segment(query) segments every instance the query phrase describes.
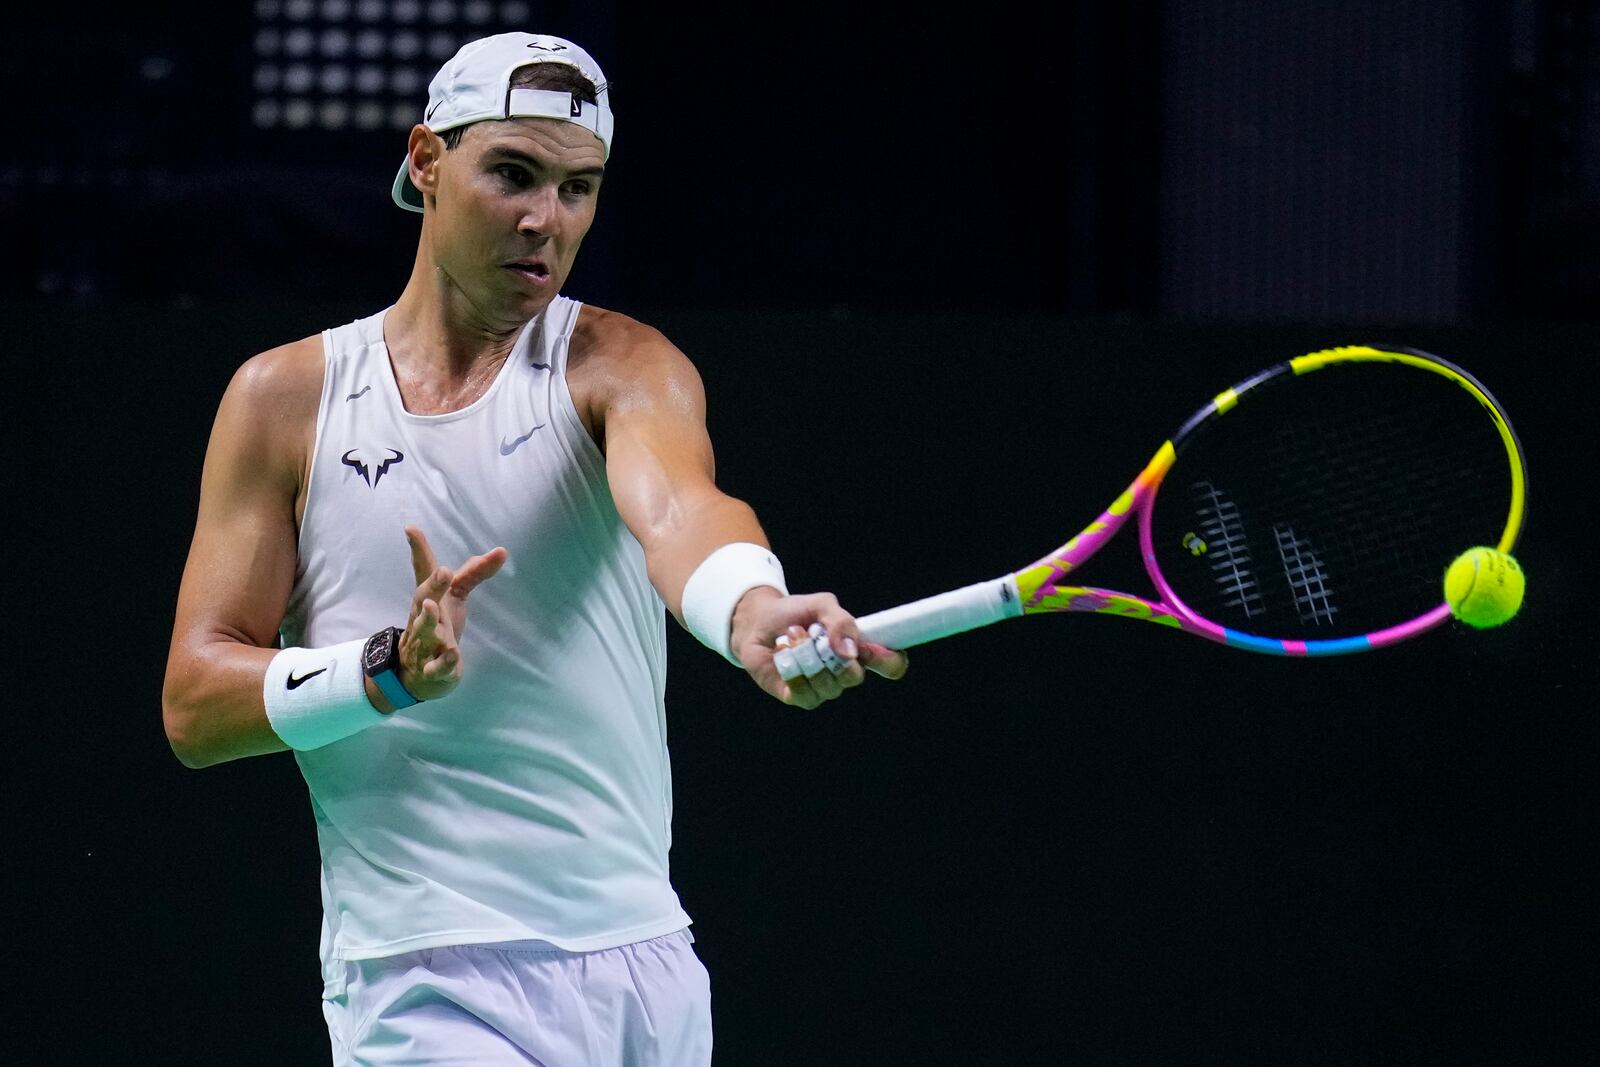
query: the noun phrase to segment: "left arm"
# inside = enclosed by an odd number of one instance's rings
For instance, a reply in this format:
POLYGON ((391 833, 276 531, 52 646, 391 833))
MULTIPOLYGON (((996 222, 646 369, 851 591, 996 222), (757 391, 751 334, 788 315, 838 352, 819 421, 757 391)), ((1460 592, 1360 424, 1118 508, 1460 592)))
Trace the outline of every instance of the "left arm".
MULTIPOLYGON (((700 377, 688 359, 656 331, 619 316, 606 316, 588 341, 584 372, 590 383, 588 413, 605 453, 610 488, 622 518, 644 548, 651 581, 681 623, 683 587, 705 558, 722 545, 745 541, 767 547, 767 539, 751 507, 715 487, 713 449, 706 429, 705 396, 700 377)), ((830 593, 786 597, 770 585, 752 589, 739 600, 731 621, 732 649, 763 690, 786 703, 812 708, 863 681, 863 666, 892 679, 905 673, 904 655, 861 640, 855 621, 830 593), (837 676, 826 672, 808 679, 782 680, 772 662, 773 643, 781 634, 800 641, 813 621, 826 626, 835 650, 848 664, 837 676)))

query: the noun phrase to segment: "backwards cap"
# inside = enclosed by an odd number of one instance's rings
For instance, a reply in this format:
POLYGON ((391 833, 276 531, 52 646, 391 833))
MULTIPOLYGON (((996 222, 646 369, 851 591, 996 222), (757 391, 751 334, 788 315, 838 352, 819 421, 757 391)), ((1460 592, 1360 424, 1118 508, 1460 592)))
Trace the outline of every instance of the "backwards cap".
MULTIPOLYGON (((613 137, 613 119, 606 80, 598 64, 585 50, 570 41, 554 36, 515 32, 486 37, 467 43, 436 73, 429 85, 429 101, 422 123, 435 134, 481 121, 530 117, 560 119, 586 127, 599 138, 608 159, 613 137), (596 87, 596 103, 588 103, 565 91, 511 87, 512 74, 520 68, 543 63, 557 63, 572 67, 596 87)), ((421 194, 410 181, 408 163, 403 161, 391 190, 395 204, 413 212, 423 211, 421 194)))

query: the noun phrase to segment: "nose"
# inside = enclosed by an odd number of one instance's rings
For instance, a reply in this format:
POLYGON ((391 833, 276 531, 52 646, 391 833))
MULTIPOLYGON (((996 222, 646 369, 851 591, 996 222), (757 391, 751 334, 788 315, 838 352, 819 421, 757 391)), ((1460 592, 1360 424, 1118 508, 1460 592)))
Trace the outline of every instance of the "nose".
POLYGON ((519 233, 528 236, 551 236, 559 218, 559 197, 557 188, 553 185, 540 185, 527 191, 525 195, 517 228, 519 233))

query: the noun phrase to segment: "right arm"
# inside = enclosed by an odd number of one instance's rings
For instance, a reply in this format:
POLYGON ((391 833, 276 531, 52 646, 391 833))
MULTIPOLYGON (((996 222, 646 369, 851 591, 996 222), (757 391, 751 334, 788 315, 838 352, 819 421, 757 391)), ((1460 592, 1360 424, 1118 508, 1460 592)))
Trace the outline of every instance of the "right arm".
POLYGON ((204 464, 195 531, 180 588, 162 698, 164 728, 175 754, 186 766, 197 767, 286 749, 267 719, 262 695, 266 667, 276 653, 277 633, 290 595, 297 562, 296 503, 302 491, 322 383, 321 339, 314 337, 253 357, 237 371, 219 406, 204 464))
MULTIPOLYGON (((296 572, 299 523, 323 378, 321 338, 314 337, 253 357, 235 375, 220 404, 204 466, 196 528, 180 589, 162 699, 164 727, 173 751, 186 766, 199 767, 287 749, 267 714, 263 688, 296 572)), ((440 566, 421 529, 405 527, 416 585, 400 646, 400 682, 420 701, 447 696, 463 675, 458 639, 465 626, 468 594, 502 567, 507 555, 502 547, 470 558, 454 569, 440 566)), ((363 676, 365 699, 380 713, 394 710, 372 680, 363 676)), ((372 620, 375 631, 389 620, 372 620)))

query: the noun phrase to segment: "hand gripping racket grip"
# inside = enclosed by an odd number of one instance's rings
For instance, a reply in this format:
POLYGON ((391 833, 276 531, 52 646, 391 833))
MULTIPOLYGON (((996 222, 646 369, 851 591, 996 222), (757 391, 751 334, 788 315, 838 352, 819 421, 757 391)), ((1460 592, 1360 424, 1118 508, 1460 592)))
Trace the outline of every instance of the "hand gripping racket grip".
POLYGON ((944 637, 974 629, 1023 614, 1021 599, 1014 575, 1007 575, 1002 578, 989 580, 858 618, 858 628, 866 639, 893 649, 904 649, 944 637))

